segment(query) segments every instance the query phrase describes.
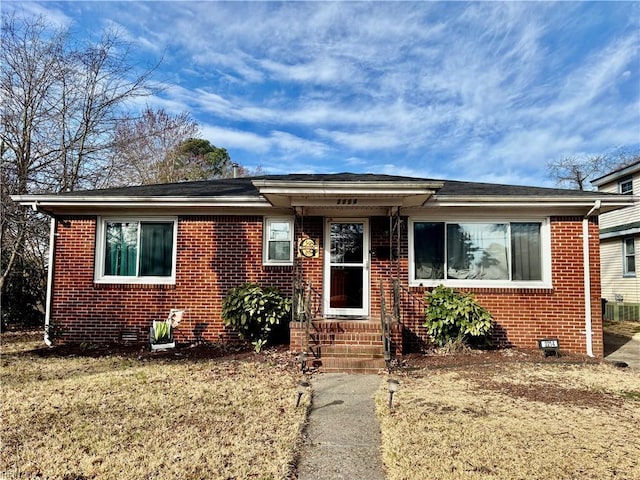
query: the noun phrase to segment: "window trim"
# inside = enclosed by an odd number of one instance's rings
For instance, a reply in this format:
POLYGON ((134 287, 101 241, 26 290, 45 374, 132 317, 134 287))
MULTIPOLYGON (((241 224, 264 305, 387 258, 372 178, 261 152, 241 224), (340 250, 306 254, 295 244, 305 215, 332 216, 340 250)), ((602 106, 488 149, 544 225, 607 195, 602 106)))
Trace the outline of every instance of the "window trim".
MULTIPOLYGON (((491 217, 473 218, 467 217, 453 218, 415 216, 409 218, 409 232, 408 237, 409 251, 408 266, 409 286, 416 287, 434 287, 441 284, 452 287, 494 288, 517 289, 552 289, 552 254, 550 224, 549 218, 531 217, 491 217), (523 280, 484 280, 462 279, 415 279, 414 224, 419 222, 438 223, 444 223, 446 236, 446 224, 453 224, 474 223, 481 224, 492 223, 496 224, 529 223, 540 223, 540 228, 542 265, 542 280, 527 281, 523 280)), ((508 247, 510 258, 511 246, 511 237, 509 228, 509 236, 508 247)), ((510 277, 512 273, 511 263, 509 264, 510 277)), ((445 252, 445 266, 446 264, 446 250, 445 252)))
POLYGON ((618 182, 618 193, 628 195, 633 195, 634 193, 633 177, 629 176, 621 179, 618 182), (623 185, 627 185, 625 184, 629 184, 631 187, 629 191, 625 192, 623 190, 623 185))
MULTIPOLYGON (((135 216, 106 216, 97 218, 96 229, 96 239, 94 265, 94 283, 101 284, 136 284, 159 285, 172 285, 176 284, 178 220, 177 217, 172 217, 160 216, 162 217, 148 216, 141 217, 135 216), (128 276, 104 275, 105 265, 105 246, 106 224, 109 222, 133 222, 142 223, 146 222, 163 223, 173 223, 172 250, 172 264, 170 276, 128 276)), ((138 262, 140 253, 138 249, 138 262)))
POLYGON ((295 236, 294 225, 294 221, 293 217, 272 216, 265 216, 263 219, 263 266, 289 266, 293 265, 294 259, 295 242, 294 241, 295 236), (270 225, 277 222, 281 223, 285 222, 289 224, 290 234, 289 242, 290 244, 289 259, 285 260, 273 260, 269 259, 269 241, 270 225))
POLYGON ((636 259, 637 255, 636 253, 635 237, 631 236, 632 237, 624 237, 622 240, 622 272, 624 278, 635 278, 637 270, 635 270, 632 272, 627 269, 627 259, 632 256, 633 256, 634 260, 634 268, 636 265, 636 259), (632 242, 634 246, 634 251, 633 255, 629 255, 627 252, 627 244, 628 240, 632 242))

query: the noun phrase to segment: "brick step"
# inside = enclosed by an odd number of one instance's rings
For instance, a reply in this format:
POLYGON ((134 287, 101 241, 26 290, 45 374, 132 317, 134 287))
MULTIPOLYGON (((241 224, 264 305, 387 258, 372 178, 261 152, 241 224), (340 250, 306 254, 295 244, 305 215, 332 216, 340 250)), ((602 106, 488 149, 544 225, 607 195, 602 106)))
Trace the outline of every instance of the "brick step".
POLYGON ((320 320, 312 322, 310 334, 310 340, 317 344, 348 345, 357 345, 382 346, 382 330, 379 322, 375 321, 341 320, 320 320))
POLYGON ((384 358, 384 352, 382 344, 378 346, 364 345, 332 345, 321 348, 322 357, 347 358, 384 358))
POLYGON ((384 358, 384 351, 382 346, 338 345, 310 345, 308 353, 311 358, 323 358, 327 357, 338 358, 346 358, 371 359, 384 358))
POLYGON ((380 322, 376 321, 350 320, 343 320, 328 319, 324 320, 315 320, 311 322, 311 331, 332 333, 363 332, 381 332, 381 327, 380 322))
POLYGON ((309 348, 313 355, 313 366, 324 372, 376 373, 381 369, 387 368, 384 358, 382 332, 379 321, 362 320, 324 319, 313 321, 309 334, 309 348))
POLYGON ((310 335, 310 343, 321 345, 353 345, 382 346, 383 344, 381 334, 359 334, 347 333, 349 334, 331 335, 310 335))
POLYGON ((341 358, 328 357, 323 357, 321 360, 320 371, 325 372, 364 373, 376 373, 380 370, 386 368, 386 364, 383 358, 367 359, 341 358))

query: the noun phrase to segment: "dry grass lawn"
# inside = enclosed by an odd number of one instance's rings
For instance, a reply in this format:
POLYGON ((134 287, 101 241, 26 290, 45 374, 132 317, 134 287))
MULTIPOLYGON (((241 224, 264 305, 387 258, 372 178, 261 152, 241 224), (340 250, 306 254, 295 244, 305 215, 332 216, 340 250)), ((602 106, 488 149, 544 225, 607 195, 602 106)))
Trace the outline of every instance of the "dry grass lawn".
POLYGON ((295 409, 297 372, 282 362, 218 359, 180 360, 110 356, 96 358, 78 357, 40 357, 30 350, 42 345, 39 341, 18 336, 12 340, 3 335, 1 370, 0 478, 81 479, 275 479, 288 478, 293 464, 302 426, 305 420, 307 401, 299 408, 295 409))
POLYGON ((387 407, 388 396, 383 386, 377 395, 377 407, 383 438, 383 458, 389 480, 410 479, 570 479, 640 479, 640 373, 601 365, 587 365, 508 363, 504 364, 420 370, 403 378, 391 412, 387 407))
POLYGON ((605 320, 603 327, 604 331, 609 334, 629 338, 633 337, 635 334, 640 333, 640 322, 634 321, 623 321, 605 320))
MULTIPOLYGON (((39 356, 34 349, 42 346, 39 336, 2 335, 1 373, 0 478, 91 479, 292 479, 309 400, 305 395, 301 408, 295 409, 297 369, 277 356, 226 358, 171 359, 160 356, 105 355, 94 358, 82 356, 39 356)), ((390 412, 384 379, 376 399, 381 426, 383 458, 389 480, 476 479, 640 479, 640 372, 596 364, 584 365, 521 362, 517 361, 447 367, 432 366, 404 374, 390 412)))

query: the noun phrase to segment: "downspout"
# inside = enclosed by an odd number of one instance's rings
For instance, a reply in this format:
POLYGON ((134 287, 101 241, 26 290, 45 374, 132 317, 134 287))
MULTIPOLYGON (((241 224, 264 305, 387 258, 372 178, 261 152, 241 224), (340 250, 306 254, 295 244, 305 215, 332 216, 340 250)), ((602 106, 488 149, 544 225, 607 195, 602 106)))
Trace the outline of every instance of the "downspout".
POLYGON ((593 350, 592 312, 591 305, 591 288, 590 284, 591 280, 590 264, 588 222, 591 215, 601 207, 601 200, 596 200, 593 207, 583 218, 582 224, 583 236, 583 251, 584 273, 585 310, 585 325, 586 345, 586 354, 590 357, 594 357, 593 350))
MULTIPOLYGON (((53 343, 50 337, 50 324, 52 305, 53 275, 54 271, 55 246, 56 231, 57 221, 55 217, 52 217, 50 223, 49 259, 48 266, 46 300, 45 318, 44 325, 44 341, 47 346, 51 347, 53 343)), ((37 204, 33 206, 37 209, 37 204)))

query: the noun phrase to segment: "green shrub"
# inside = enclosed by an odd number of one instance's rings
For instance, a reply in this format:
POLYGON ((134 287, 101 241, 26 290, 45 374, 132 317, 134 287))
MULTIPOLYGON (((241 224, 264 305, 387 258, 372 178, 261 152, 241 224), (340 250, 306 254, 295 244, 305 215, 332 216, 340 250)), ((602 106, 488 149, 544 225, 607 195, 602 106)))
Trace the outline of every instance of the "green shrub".
POLYGON ((471 293, 461 293, 451 288, 440 285, 425 294, 425 299, 428 304, 425 312, 426 316, 426 321, 424 325, 428 330, 430 336, 439 347, 458 344, 469 345, 472 341, 477 344, 479 340, 487 338, 491 331, 493 320, 491 314, 479 304, 471 293))
POLYGON ((267 342, 272 326, 276 325, 291 312, 291 300, 283 297, 275 286, 263 288, 254 283, 246 283, 231 290, 224 299, 222 309, 222 317, 225 325, 230 327, 237 331, 240 336, 251 343, 258 353, 267 342))

